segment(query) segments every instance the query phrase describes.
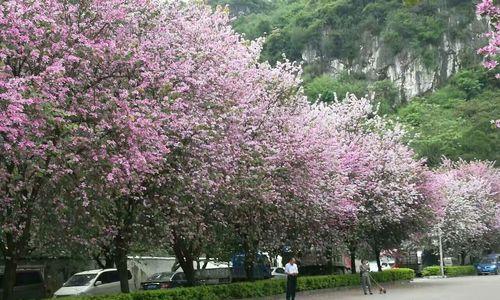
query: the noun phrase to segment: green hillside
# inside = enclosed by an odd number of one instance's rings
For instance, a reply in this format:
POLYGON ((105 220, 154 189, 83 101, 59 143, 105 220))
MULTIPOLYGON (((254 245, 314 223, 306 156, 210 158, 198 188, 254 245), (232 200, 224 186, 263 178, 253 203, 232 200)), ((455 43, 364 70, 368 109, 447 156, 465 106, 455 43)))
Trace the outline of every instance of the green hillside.
POLYGON ((474 7, 470 0, 300 0, 211 0, 212 5, 229 5, 234 15, 239 16, 234 25, 237 31, 244 33, 246 37, 252 39, 263 36, 267 36, 263 57, 264 60, 275 61, 281 59, 283 53, 292 60, 300 60, 307 46, 314 46, 323 60, 334 58, 354 59, 359 53, 359 42, 363 35, 369 33, 376 36, 381 36, 384 42, 391 46, 395 54, 407 47, 419 51, 432 63, 433 53, 427 51, 425 46, 438 42, 445 31, 451 38, 460 36, 466 26, 474 20, 474 7), (446 22, 452 16, 456 22, 450 27, 446 22))
POLYGON ((451 79, 449 84, 429 95, 413 99, 410 103, 398 109, 396 115, 405 124, 411 127, 415 136, 412 143, 418 154, 428 159, 429 165, 434 166, 439 163, 443 155, 453 159, 463 158, 467 160, 480 159, 495 160, 498 164, 500 160, 500 145, 499 130, 493 127, 490 121, 500 117, 500 103, 499 82, 481 68, 477 70, 463 70, 451 79))

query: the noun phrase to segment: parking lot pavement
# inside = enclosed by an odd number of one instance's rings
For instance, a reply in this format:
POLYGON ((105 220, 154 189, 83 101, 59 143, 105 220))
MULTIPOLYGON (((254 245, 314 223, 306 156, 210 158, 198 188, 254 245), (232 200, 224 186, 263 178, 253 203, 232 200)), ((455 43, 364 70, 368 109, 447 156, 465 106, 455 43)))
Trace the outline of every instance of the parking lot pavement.
MULTIPOLYGON (((473 276, 454 278, 438 279, 417 279, 412 282, 392 285, 387 286, 387 294, 379 294, 374 291, 374 295, 363 295, 361 288, 344 290, 331 291, 320 291, 301 293, 297 294, 296 300, 360 300, 364 299, 385 300, 475 300, 500 299, 500 276, 489 275, 491 276, 473 276)), ((261 300, 270 300, 285 299, 284 294, 276 297, 264 298, 261 300)))

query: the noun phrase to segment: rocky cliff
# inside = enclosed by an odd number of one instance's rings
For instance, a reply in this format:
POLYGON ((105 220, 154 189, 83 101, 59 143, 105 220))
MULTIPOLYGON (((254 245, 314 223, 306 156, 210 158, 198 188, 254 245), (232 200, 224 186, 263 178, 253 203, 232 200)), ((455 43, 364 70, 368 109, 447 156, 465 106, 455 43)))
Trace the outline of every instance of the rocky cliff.
MULTIPOLYGON (((460 37, 452 37, 448 34, 443 34, 440 42, 436 45, 427 46, 426 55, 422 55, 422 48, 418 52, 402 45, 403 50, 396 53, 384 43, 381 37, 368 34, 364 34, 362 40, 359 41, 360 51, 356 58, 351 60, 333 59, 321 63, 326 65, 327 72, 335 77, 343 72, 363 74, 371 81, 375 81, 389 79, 398 87, 401 101, 407 101, 414 97, 434 90, 441 85, 460 68, 479 62, 481 58, 476 54, 476 50, 484 41, 480 34, 486 30, 486 24, 477 20, 463 30, 466 34, 460 37)), ((302 58, 306 64, 317 63, 320 59, 314 47, 308 46, 302 54, 302 58)), ((454 20, 450 19, 448 25, 453 26, 454 20)))

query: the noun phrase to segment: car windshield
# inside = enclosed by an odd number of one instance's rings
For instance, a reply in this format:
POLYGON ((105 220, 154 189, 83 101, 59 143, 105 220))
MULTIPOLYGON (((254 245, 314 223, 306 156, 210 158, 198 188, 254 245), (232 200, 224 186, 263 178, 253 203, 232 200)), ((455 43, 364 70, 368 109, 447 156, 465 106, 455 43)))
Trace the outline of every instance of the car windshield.
POLYGON ((496 259, 490 258, 483 258, 481 261, 481 263, 486 264, 494 264, 496 263, 495 260, 496 259))
POLYGON ((97 273, 93 273, 89 274, 77 274, 72 276, 64 285, 64 287, 84 286, 88 286, 93 279, 97 276, 97 273))
POLYGON ((156 273, 148 277, 147 281, 168 281, 173 273, 165 272, 161 273, 156 273))

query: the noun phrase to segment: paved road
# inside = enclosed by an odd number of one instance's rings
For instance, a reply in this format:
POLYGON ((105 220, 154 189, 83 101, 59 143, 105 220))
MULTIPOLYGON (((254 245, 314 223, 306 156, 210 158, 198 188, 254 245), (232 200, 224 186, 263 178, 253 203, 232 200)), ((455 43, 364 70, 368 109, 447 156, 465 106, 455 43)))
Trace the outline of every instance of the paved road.
MULTIPOLYGON (((473 276, 456 278, 438 279, 417 279, 410 283, 400 284, 387 287, 387 294, 362 295, 361 289, 353 289, 337 291, 323 292, 316 292, 313 294, 307 294, 297 295, 296 300, 360 300, 365 299, 382 300, 477 300, 500 299, 500 276, 473 276)), ((268 299, 286 299, 283 295, 282 297, 270 298, 268 299)))

